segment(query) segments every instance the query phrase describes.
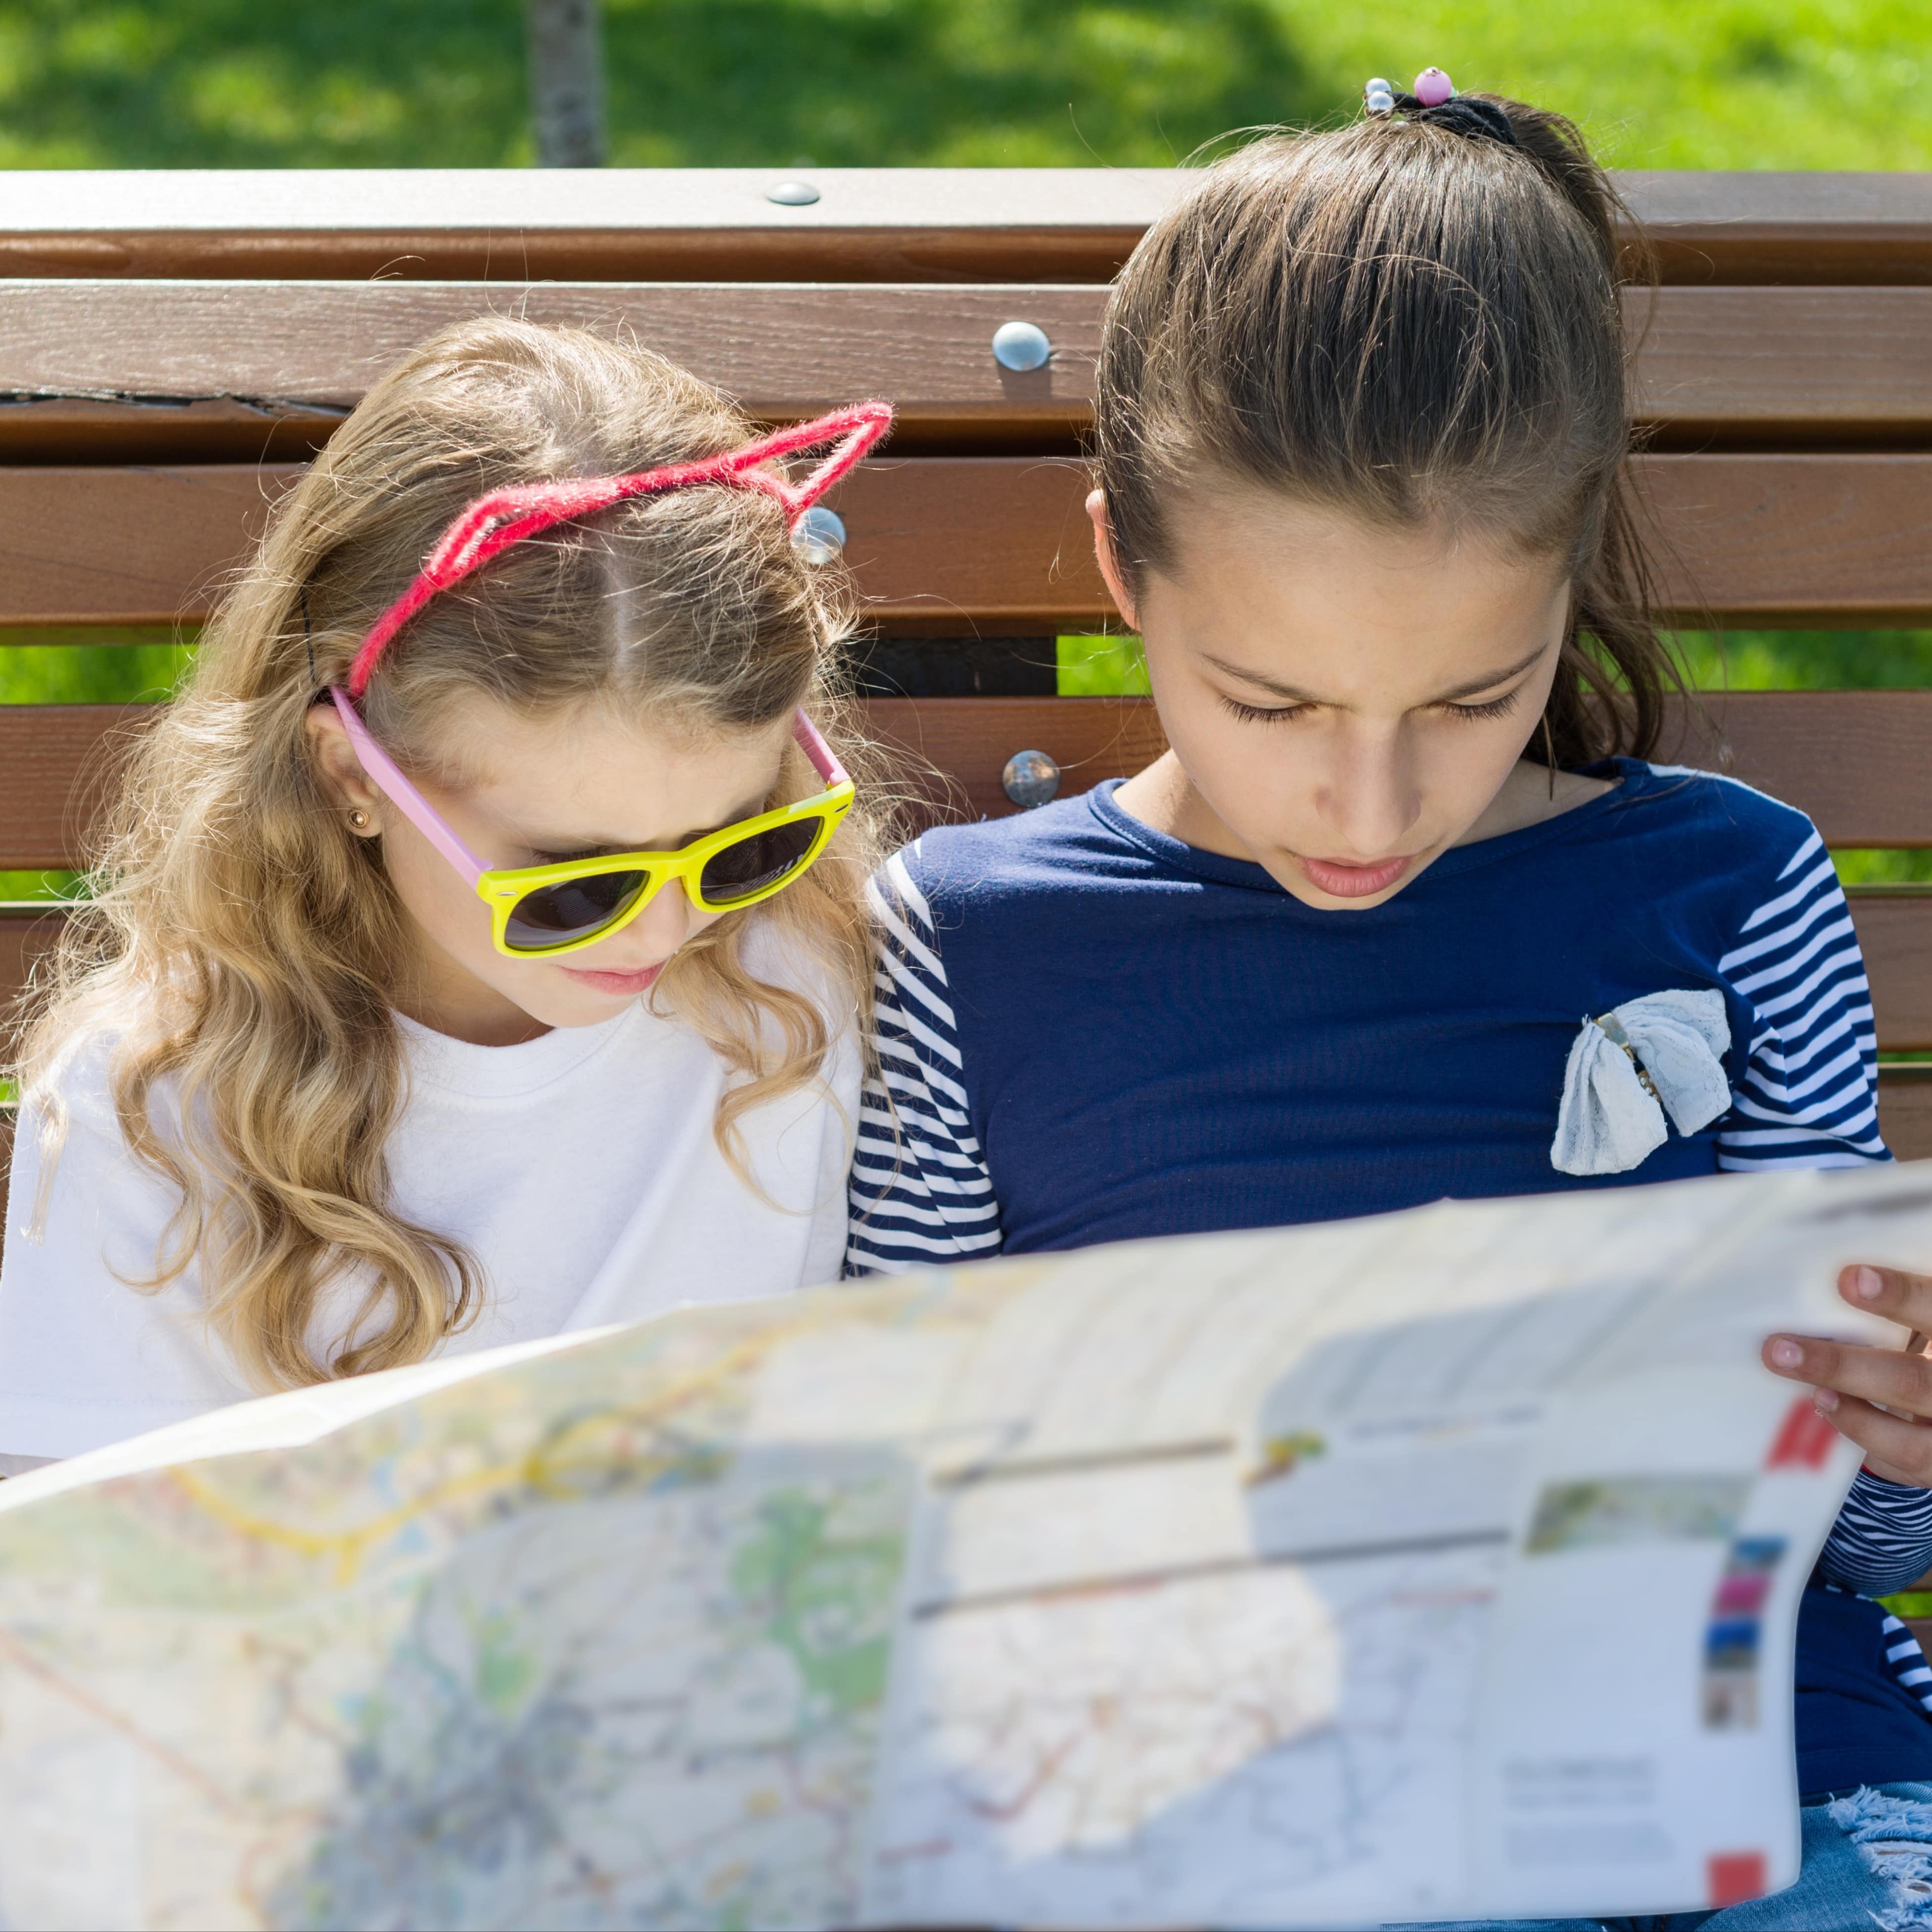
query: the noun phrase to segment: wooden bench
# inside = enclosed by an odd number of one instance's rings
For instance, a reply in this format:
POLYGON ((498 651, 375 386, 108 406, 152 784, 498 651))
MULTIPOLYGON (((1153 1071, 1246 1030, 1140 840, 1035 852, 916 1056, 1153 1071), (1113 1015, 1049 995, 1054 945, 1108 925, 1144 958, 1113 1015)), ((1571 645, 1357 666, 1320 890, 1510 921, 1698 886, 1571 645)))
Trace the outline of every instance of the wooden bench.
MULTIPOLYGON (((875 728, 922 752, 953 782, 952 809, 1004 812, 1001 766, 1022 747, 1047 751, 1072 791, 1147 761, 1162 741, 1143 701, 1054 696, 1054 638, 1112 620, 1089 545, 1080 452, 1106 280, 1184 178, 1167 171, 819 171, 813 204, 773 203, 773 174, 722 171, 581 173, 12 174, 1 223, 0 626, 123 626, 196 621, 248 549, 266 508, 388 361, 442 322, 489 310, 632 332, 777 421, 877 393, 900 406, 892 444, 835 497, 873 632, 863 660, 875 728), (1054 345, 1045 368, 1003 370, 990 339, 1010 320, 1036 322, 1054 345)), ((1658 250, 1664 285, 1630 298, 1648 500, 1672 544, 1665 592, 1684 621, 1822 628, 1932 624, 1932 180, 1910 176, 1647 175, 1623 184, 1658 250)), ((1712 701, 1736 773, 1804 808, 1836 846, 1932 847, 1932 692, 1742 694, 1712 701)), ((0 869, 70 866, 134 716, 124 706, 0 706, 0 869)), ((1853 895, 1885 1052, 1932 1054, 1932 890, 1884 886, 1853 895)), ((1882 1078, 1884 1131, 1902 1155, 1932 1154, 1932 1067, 1888 1066, 1882 1078)), ((11 996, 61 915, 20 904, 0 908, 0 996, 11 996)))

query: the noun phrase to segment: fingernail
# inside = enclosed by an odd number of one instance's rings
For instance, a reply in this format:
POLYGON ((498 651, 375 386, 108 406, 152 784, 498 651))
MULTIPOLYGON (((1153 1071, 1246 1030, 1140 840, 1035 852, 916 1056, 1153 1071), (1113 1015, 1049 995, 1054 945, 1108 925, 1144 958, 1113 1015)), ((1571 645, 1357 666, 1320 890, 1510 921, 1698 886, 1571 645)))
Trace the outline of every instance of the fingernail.
POLYGON ((1796 1342, 1786 1340, 1779 1340, 1772 1344, 1769 1352, 1770 1360, 1774 1367, 1789 1370, 1800 1366, 1803 1360, 1803 1350, 1796 1342))
POLYGON ((1829 1414, 1835 1411, 1840 1404, 1840 1398, 1835 1392, 1826 1389, 1821 1389, 1814 1392, 1814 1407, 1822 1414, 1829 1414))
POLYGON ((1870 1268, 1862 1266, 1853 1270, 1852 1286, 1854 1292, 1859 1298, 1869 1301, 1876 1300, 1880 1294, 1882 1285, 1881 1277, 1876 1270, 1870 1268))

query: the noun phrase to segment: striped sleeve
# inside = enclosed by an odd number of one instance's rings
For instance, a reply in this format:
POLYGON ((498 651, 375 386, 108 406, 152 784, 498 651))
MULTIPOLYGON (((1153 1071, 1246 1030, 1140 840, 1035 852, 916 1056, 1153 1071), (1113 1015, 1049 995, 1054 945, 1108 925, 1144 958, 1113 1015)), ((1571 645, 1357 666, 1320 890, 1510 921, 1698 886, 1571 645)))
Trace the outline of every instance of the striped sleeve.
MULTIPOLYGON (((1719 973, 1750 1002, 1756 1017, 1747 1067, 1718 1138, 1718 1164, 1733 1172, 1804 1167, 1850 1167, 1891 1158, 1880 1137, 1876 1109, 1876 1045, 1870 989, 1848 907, 1828 853, 1814 830, 1782 870, 1771 896, 1745 920, 1736 946, 1719 961, 1719 973)), ((1893 1484, 1861 1469, 1821 1552, 1816 1575, 1828 1584, 1868 1597, 1898 1591, 1932 1568, 1932 1490, 1893 1484)), ((1932 1672, 1910 1630, 1888 1615, 1886 1621, 1888 1667, 1902 1686, 1932 1713, 1932 1672)))
MULTIPOLYGON (((1932 1490, 1893 1484, 1862 1468, 1856 1477, 1820 1556, 1815 1576, 1828 1586, 1867 1597, 1881 1597, 1905 1588, 1932 1567, 1932 1490)), ((1932 1714, 1932 1671, 1912 1630, 1888 1612, 1884 1623, 1886 1666, 1896 1682, 1932 1714)))
POLYGON ((915 1266, 982 1257, 998 1253, 1004 1240, 990 1174, 970 1123, 953 1008, 934 919, 901 854, 892 859, 868 890, 879 939, 873 1047, 876 1070, 863 1090, 850 1181, 848 1274, 896 1273, 915 1266))
POLYGON ((1748 1172, 1784 1168, 1849 1167, 1891 1158, 1880 1137, 1876 1109, 1876 1052, 1872 1006, 1864 968, 1844 893, 1831 859, 1814 830, 1778 875, 1772 895, 1744 920, 1736 946, 1718 961, 1719 974, 1750 1004, 1755 1016, 1746 1069, 1718 1137, 1718 1165, 1726 1170, 1748 1172))
POLYGON ((1897 1680, 1929 1713, 1932 1714, 1932 1670, 1915 1634, 1901 1620, 1888 1612, 1882 1623, 1888 1665, 1897 1680))
POLYGON ((1932 1490, 1894 1484, 1862 1468, 1856 1477, 1820 1558, 1820 1570, 1826 1580, 1861 1594, 1876 1597, 1901 1590, 1932 1568, 1932 1490))

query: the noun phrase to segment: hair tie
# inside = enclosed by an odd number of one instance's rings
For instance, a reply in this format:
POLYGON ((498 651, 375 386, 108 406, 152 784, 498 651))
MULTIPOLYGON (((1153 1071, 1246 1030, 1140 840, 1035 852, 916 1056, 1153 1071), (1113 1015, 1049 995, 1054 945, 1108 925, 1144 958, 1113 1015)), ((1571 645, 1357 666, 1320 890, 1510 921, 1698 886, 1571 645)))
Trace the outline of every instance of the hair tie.
POLYGON ((1432 65, 1417 76, 1413 93, 1397 92, 1384 78, 1371 78, 1364 89, 1365 111, 1372 118, 1386 120, 1399 111, 1407 122, 1442 127, 1466 137, 1490 139, 1513 148, 1521 146, 1508 115, 1492 100, 1457 94, 1447 73, 1432 65))

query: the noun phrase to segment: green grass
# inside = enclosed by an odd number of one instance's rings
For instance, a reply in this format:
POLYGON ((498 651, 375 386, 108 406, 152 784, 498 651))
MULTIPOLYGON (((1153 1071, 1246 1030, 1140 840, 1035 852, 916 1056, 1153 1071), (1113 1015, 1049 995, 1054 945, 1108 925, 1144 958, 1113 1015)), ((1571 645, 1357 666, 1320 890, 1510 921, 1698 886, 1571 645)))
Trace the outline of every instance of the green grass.
MULTIPOLYGON (((1904 168, 1932 163, 1932 0, 1742 0, 1693 6, 1674 0, 1550 4, 1547 0, 1388 0, 1371 10, 1298 0, 604 0, 612 159, 624 165, 1161 165, 1233 127, 1322 120, 1353 112, 1370 72, 1402 81, 1434 61, 1465 86, 1510 91, 1576 116, 1612 162, 1632 166, 1904 168)), ((0 5, 0 165, 39 167, 521 165, 530 162, 519 0, 12 0, 0 5)))
POLYGON ((1694 685, 1704 689, 1877 688, 1918 688, 1932 684, 1932 630, 1880 632, 1795 632, 1735 631, 1720 635, 1690 632, 1676 634, 1676 646, 1694 685))
MULTIPOLYGON (((1732 631, 1725 633, 1675 633, 1672 644, 1693 686, 1706 691, 1814 688, 1898 688, 1932 686, 1932 630, 1873 632, 1732 631)), ((1062 695, 1146 694, 1148 686, 1138 638, 1129 634, 1062 637, 1058 641, 1058 689, 1062 695)))
POLYGON ((1293 6, 1306 58, 1321 72, 1339 64, 1353 78, 1373 69, 1398 77, 1432 58, 1463 85, 1515 93, 1573 115, 1610 162, 1625 166, 1678 168, 1890 168, 1925 166, 1932 134, 1932 101, 1922 82, 1932 74, 1932 10, 1922 0, 1885 0, 1885 4, 1685 4, 1685 0, 1627 0, 1551 5, 1547 0, 1493 0, 1483 5, 1398 1, 1369 10, 1293 6))
MULTIPOLYGON (((0 648, 0 704, 87 704, 150 701, 166 697, 191 662, 192 644, 167 627, 142 627, 107 630, 13 630, 0 648)), ((80 876, 70 871, 29 872, 0 870, 0 901, 62 898, 72 894, 80 876)))
POLYGON ((192 644, 167 627, 146 627, 106 630, 14 630, 0 634, 8 640, 0 646, 0 704, 78 704, 149 701, 168 696, 192 661, 192 644))
POLYGON ((71 871, 0 871, 0 902, 62 899, 75 897, 82 874, 71 871))
MULTIPOLYGON (((1683 633, 1678 642, 1694 682, 1703 688, 1743 690, 1785 688, 1902 688, 1932 686, 1932 631, 1868 632, 1738 632, 1719 639, 1708 634, 1683 633)), ((1832 854, 1841 880, 1846 884, 1932 884, 1932 850, 1838 850, 1832 854)))
POLYGON ((1062 696, 1125 694, 1142 696, 1148 694, 1148 680, 1138 637, 1130 634, 1064 636, 1058 640, 1057 691, 1062 696))

